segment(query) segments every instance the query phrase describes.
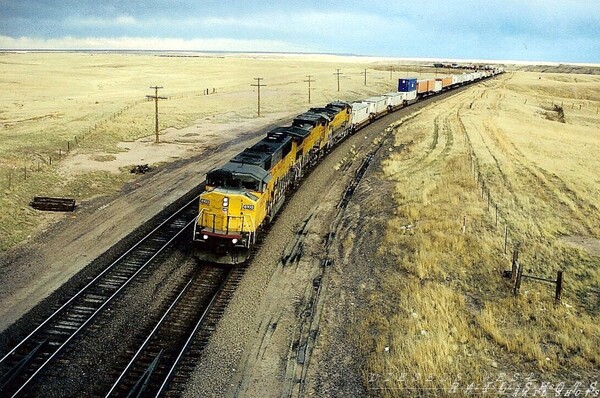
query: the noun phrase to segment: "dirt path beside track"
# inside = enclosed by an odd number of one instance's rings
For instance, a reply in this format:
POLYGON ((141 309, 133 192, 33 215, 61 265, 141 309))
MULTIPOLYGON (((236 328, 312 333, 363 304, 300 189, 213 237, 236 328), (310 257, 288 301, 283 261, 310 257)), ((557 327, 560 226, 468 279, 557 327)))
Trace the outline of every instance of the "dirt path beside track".
POLYGON ((160 167, 157 171, 143 176, 114 194, 80 204, 76 212, 51 225, 44 231, 25 244, 1 254, 0 263, 0 331, 4 330, 92 261, 148 220, 202 182, 207 170, 225 162, 253 142, 259 139, 273 126, 285 123, 287 119, 274 123, 208 151, 204 154, 160 167))
MULTIPOLYGON (((356 292, 371 289, 366 287, 373 265, 368 253, 369 238, 384 226, 384 220, 378 220, 377 209, 381 209, 381 201, 370 207, 368 223, 362 220, 361 204, 353 203, 345 210, 338 207, 346 189, 367 153, 387 136, 386 129, 392 124, 401 124, 401 120, 411 118, 431 100, 399 111, 365 128, 343 143, 322 162, 305 180, 300 188, 288 202, 253 260, 208 345, 185 396, 221 397, 225 396, 256 397, 304 396, 314 394, 318 396, 366 396, 362 380, 363 363, 353 344, 348 343, 354 338, 345 334, 348 330, 339 326, 355 321, 352 309, 359 305, 356 292), (358 256, 364 261, 364 266, 347 268, 349 256, 358 256), (354 227, 367 235, 358 238, 354 227)), ((379 180, 361 181, 361 192, 370 187, 379 191, 379 180)), ((397 150, 392 140, 385 139, 379 153, 397 150)), ((438 151, 442 153, 446 144, 442 143, 438 151)), ((360 200, 366 200, 367 194, 363 192, 360 200)), ((443 100, 449 93, 438 99, 443 100)))

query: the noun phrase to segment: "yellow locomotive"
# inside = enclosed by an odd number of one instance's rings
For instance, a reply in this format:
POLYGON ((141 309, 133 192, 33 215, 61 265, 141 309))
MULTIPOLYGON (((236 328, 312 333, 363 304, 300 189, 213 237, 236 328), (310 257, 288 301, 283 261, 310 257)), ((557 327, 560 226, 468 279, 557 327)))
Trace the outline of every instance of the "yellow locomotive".
POLYGON ((291 126, 275 128, 268 133, 266 137, 237 155, 224 165, 207 173, 205 190, 200 196, 198 216, 195 223, 193 239, 199 247, 197 251, 199 259, 226 264, 236 264, 245 261, 262 227, 271 222, 285 201, 285 196, 295 182, 302 178, 306 171, 316 163, 326 151, 346 136, 350 130, 351 108, 349 104, 338 101, 329 104, 323 108, 314 108, 296 117, 291 126))

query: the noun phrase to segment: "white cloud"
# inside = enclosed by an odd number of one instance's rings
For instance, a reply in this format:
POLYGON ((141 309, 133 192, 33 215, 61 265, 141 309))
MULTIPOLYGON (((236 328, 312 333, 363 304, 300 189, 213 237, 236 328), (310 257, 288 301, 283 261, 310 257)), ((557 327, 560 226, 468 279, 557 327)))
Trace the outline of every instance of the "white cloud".
POLYGON ((175 51, 179 50, 186 51, 242 51, 251 52, 256 51, 279 52, 310 52, 315 50, 292 43, 275 40, 252 40, 219 38, 215 39, 191 39, 165 38, 124 37, 112 38, 97 37, 77 38, 68 36, 63 38, 47 39, 28 37, 13 38, 6 36, 0 36, 0 48, 7 49, 26 49, 73 50, 79 49, 116 50, 170 50, 175 51))

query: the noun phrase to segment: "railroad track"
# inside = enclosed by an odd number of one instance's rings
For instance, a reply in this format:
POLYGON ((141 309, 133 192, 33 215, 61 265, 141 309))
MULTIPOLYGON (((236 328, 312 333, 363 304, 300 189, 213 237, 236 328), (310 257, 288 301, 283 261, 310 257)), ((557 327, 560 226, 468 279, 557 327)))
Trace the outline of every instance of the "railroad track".
POLYGON ((239 283, 245 269, 243 266, 231 268, 202 264, 192 277, 175 296, 154 327, 138 345, 137 351, 131 354, 126 364, 116 364, 115 369, 118 369, 110 387, 106 389, 106 397, 152 396, 167 395, 179 396, 183 391, 185 384, 193 372, 195 364, 239 283))
POLYGON ((0 358, 0 396, 12 397, 23 394, 38 374, 56 359, 75 338, 90 325, 95 318, 133 281, 145 271, 148 267, 192 223, 197 212, 197 197, 187 203, 161 223, 117 259, 55 311, 9 351, 0 358))

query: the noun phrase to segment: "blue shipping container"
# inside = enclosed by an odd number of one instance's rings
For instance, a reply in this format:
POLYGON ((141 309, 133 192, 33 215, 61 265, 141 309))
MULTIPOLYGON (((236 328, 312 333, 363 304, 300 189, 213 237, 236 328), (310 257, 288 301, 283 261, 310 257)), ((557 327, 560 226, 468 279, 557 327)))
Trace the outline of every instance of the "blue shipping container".
POLYGON ((415 91, 417 87, 417 78, 406 78, 404 79, 399 79, 398 84, 398 91, 401 92, 406 92, 415 91))

